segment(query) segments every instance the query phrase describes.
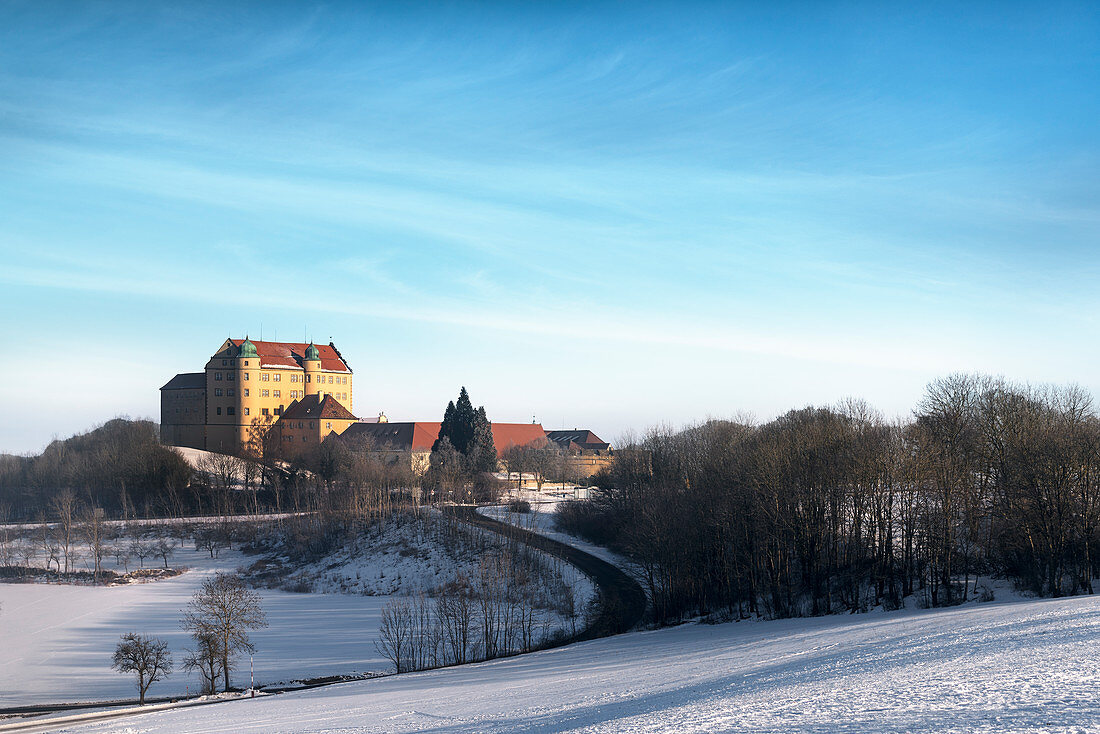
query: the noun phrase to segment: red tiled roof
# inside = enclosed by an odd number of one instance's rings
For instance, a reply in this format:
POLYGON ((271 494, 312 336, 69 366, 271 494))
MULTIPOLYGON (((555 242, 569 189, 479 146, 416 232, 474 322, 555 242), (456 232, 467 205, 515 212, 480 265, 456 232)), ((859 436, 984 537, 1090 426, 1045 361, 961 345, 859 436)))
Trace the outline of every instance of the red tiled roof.
MULTIPOLYGON (((375 447, 395 451, 406 451, 414 453, 429 452, 438 437, 441 423, 429 421, 414 422, 358 423, 348 428, 342 435, 342 440, 361 440, 373 443, 375 447)), ((546 435, 540 424, 520 424, 492 423, 495 448, 499 456, 512 445, 522 445, 543 446, 547 445, 546 435)))
POLYGON ((389 422, 387 423, 357 423, 351 426, 341 435, 340 440, 344 441, 369 444, 369 448, 396 451, 418 453, 430 451, 432 446, 438 435, 440 422, 389 422))
POLYGON ((528 446, 540 448, 548 444, 545 431, 541 425, 536 423, 493 423, 492 428, 495 447, 499 455, 512 446, 528 446))
MULTIPOLYGON (((309 345, 305 343, 273 342, 252 340, 260 359, 261 366, 301 368, 304 354, 309 345)), ((328 371, 352 372, 333 345, 315 344, 320 356, 322 369, 328 371)), ((228 341, 238 348, 244 339, 231 339, 228 341)))
POLYGON ((283 412, 281 417, 288 420, 313 419, 358 420, 354 415, 330 394, 326 394, 323 399, 318 399, 318 395, 312 394, 291 403, 283 412))

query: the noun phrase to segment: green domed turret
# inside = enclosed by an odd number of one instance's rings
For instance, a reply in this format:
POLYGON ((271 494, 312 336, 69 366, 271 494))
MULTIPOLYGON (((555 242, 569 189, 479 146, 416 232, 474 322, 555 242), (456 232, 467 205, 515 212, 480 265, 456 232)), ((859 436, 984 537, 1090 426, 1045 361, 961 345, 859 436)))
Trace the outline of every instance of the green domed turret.
POLYGON ((242 358, 246 358, 250 357, 257 358, 258 354, 255 345, 246 337, 245 341, 240 345, 237 357, 242 358))
POLYGON ((313 343, 310 343, 307 348, 305 352, 304 359, 307 361, 319 361, 320 357, 318 349, 314 345, 313 343))

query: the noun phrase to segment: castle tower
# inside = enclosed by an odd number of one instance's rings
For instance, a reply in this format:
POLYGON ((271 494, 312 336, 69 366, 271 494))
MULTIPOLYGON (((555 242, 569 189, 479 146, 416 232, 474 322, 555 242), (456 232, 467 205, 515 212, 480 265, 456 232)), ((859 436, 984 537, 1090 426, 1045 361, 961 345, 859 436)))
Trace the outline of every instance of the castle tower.
POLYGON ((304 392, 306 396, 313 395, 321 391, 320 383, 321 373, 321 363, 319 351, 312 342, 307 347, 303 360, 303 365, 305 377, 305 388, 304 392))
POLYGON ((259 414, 259 387, 258 380, 260 361, 256 347, 246 335, 246 339, 242 342, 234 359, 237 375, 237 403, 236 410, 238 429, 238 445, 242 447, 248 443, 252 419, 259 414))

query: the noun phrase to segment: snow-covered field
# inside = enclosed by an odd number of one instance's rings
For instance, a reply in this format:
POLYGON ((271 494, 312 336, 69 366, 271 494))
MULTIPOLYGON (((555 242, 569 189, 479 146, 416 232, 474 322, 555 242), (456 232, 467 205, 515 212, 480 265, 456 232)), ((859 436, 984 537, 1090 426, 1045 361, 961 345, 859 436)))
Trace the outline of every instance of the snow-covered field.
MULTIPOLYGON (((178 664, 190 638, 179 626, 181 611, 202 581, 217 570, 232 571, 248 559, 236 552, 223 551, 216 560, 189 547, 177 549, 171 565, 194 567, 191 571, 170 580, 110 588, 48 584, 0 584, 0 706, 126 698, 135 697, 134 681, 109 669, 111 656, 120 634, 131 631, 167 638, 178 664)), ((389 597, 296 594, 265 590, 261 592, 270 627, 253 632, 257 683, 266 683, 324 675, 362 673, 385 670, 390 666, 376 651, 374 645, 380 612, 389 597)), ((150 696, 174 695, 198 689, 198 678, 180 671, 150 689, 150 696)), ((247 683, 248 659, 234 677, 235 683, 247 683)))
POLYGON ((184 710, 161 712, 70 729, 81 732, 370 732, 441 731, 466 732, 559 731, 921 732, 1094 731, 1100 728, 1100 597, 983 604, 966 608, 780 621, 697 625, 634 633, 504 660, 184 710))
MULTIPOLYGON (((192 568, 181 576, 157 582, 110 588, 53 584, 0 584, 0 707, 131 698, 137 694, 131 677, 119 675, 110 668, 111 656, 120 635, 130 631, 166 638, 178 665, 191 638, 178 626, 183 610, 197 587, 215 571, 233 571, 256 562, 259 557, 223 550, 216 559, 188 545, 176 547, 170 565, 192 568)), ((258 650, 255 659, 257 685, 323 676, 387 672, 393 667, 375 648, 381 611, 393 595, 427 591, 453 580, 459 571, 473 577, 477 572, 477 549, 461 544, 449 550, 432 534, 418 534, 414 525, 390 523, 384 532, 376 532, 314 563, 273 572, 281 584, 300 585, 317 593, 291 593, 274 589, 260 590, 270 627, 251 633, 258 650)), ((595 593, 591 582, 573 567, 547 556, 546 565, 574 588, 579 610, 595 593)), ((199 690, 199 676, 178 670, 166 681, 152 686, 149 696, 174 696, 199 690)), ((248 659, 243 660, 233 679, 236 685, 247 685, 248 659)), ((568 628, 568 621, 545 609, 554 627, 568 628)), ((104 568, 122 572, 111 555, 104 559, 104 568)), ((146 558, 146 567, 162 566, 161 558, 146 558)), ((79 568, 91 563, 84 552, 79 568)), ((128 562, 131 570, 138 565, 137 558, 128 562)))

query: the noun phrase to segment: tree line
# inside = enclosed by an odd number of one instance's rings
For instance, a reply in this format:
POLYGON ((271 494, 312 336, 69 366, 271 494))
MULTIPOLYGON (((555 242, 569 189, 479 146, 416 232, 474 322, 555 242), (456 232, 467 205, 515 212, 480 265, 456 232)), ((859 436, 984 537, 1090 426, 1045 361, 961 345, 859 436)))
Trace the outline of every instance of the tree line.
POLYGON ((151 421, 117 418, 90 431, 62 440, 52 441, 39 456, 0 455, 0 505, 5 513, 20 519, 30 519, 47 510, 57 492, 67 490, 113 515, 155 514, 166 509, 166 497, 181 492, 191 483, 192 469, 178 453, 160 444, 157 425, 151 421))
POLYGON ((1033 593, 1052 596, 1092 592, 1100 541, 1100 423, 1090 395, 1079 387, 1030 387, 983 375, 955 375, 932 382, 910 419, 889 422, 863 402, 853 400, 834 407, 797 409, 760 426, 746 421, 712 421, 681 431, 657 429, 619 449, 612 467, 594 479, 602 493, 590 502, 564 504, 557 521, 564 528, 618 548, 638 562, 660 623, 703 613, 781 617, 899 607, 910 595, 929 606, 951 605, 992 594, 982 580, 1000 576, 1033 593))

